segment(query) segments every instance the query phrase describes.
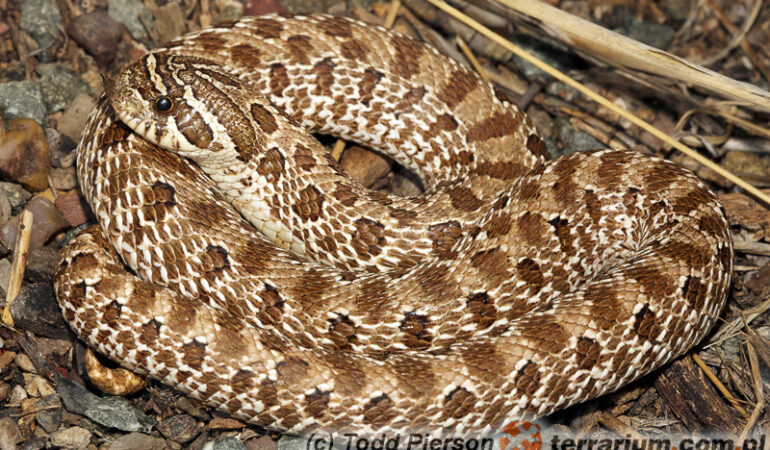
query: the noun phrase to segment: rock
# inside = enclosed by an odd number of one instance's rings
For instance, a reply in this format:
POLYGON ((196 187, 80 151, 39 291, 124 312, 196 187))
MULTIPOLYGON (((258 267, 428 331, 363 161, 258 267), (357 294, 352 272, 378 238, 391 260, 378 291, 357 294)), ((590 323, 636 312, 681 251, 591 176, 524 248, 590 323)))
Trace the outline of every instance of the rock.
POLYGON ((278 13, 283 14, 287 13, 287 9, 277 0, 246 0, 243 6, 243 15, 259 15, 271 13, 278 13))
POLYGON ((55 394, 55 391, 48 381, 39 375, 31 373, 24 373, 23 376, 25 384, 25 389, 30 397, 43 397, 55 394))
POLYGON ((46 136, 41 126, 31 119, 22 118, 6 121, 6 133, 0 137, 0 174, 7 179, 20 183, 26 188, 34 192, 41 191, 48 187, 48 176, 50 172, 50 156, 46 136))
POLYGON ((72 20, 66 30, 69 35, 90 54, 91 54, 100 65, 105 66, 112 62, 117 52, 117 47, 125 30, 124 26, 114 20, 107 12, 100 11, 80 15, 72 20))
POLYGON ((152 27, 154 23, 154 18, 151 11, 139 0, 108 0, 108 12, 110 17, 118 22, 122 23, 133 37, 138 40, 144 40, 149 38, 145 26, 152 27))
POLYGON ((615 31, 628 36, 636 40, 657 48, 664 49, 668 47, 677 32, 668 25, 645 21, 629 15, 628 17, 624 17, 622 26, 614 30, 615 31))
POLYGON ((154 28, 159 43, 166 43, 182 35, 186 31, 184 14, 181 6, 179 2, 169 2, 163 5, 153 8, 151 4, 150 8, 155 18, 154 28))
POLYGON ((8 397, 10 390, 10 385, 4 381, 0 381, 0 402, 5 402, 5 401, 8 397))
POLYGON ((102 425, 118 429, 124 431, 136 431, 149 433, 156 424, 156 421, 146 415, 124 398, 111 396, 100 400, 86 409, 85 414, 88 418, 102 425))
MULTIPOLYGON (((33 226, 30 241, 30 250, 42 247, 55 233, 64 229, 69 226, 66 220, 56 208, 49 200, 42 197, 34 197, 27 205, 27 209, 33 213, 33 226)), ((19 216, 15 216, 0 227, 0 242, 8 248, 12 249, 16 241, 19 221, 19 216)))
POLYGON ((51 246, 46 246, 31 251, 28 256, 27 266, 24 274, 24 278, 27 283, 38 283, 40 282, 51 283, 58 258, 58 253, 57 249, 51 246))
POLYGON ((7 405, 20 405, 22 401, 28 398, 28 396, 26 392, 22 386, 17 384, 12 387, 9 395, 7 405))
POLYGON ((51 168, 50 179, 51 187, 64 191, 68 191, 73 189, 78 186, 77 176, 75 167, 69 167, 64 169, 56 168, 51 168))
POLYGON ((250 450, 277 450, 277 443, 271 437, 267 435, 263 435, 258 438, 248 440, 245 445, 250 450))
POLYGON ((4 299, 7 292, 10 280, 10 276, 12 263, 6 258, 0 260, 0 288, 2 291, 2 295, 4 299))
POLYGON ((57 40, 58 31, 61 27, 61 15, 59 9, 55 0, 26 0, 21 3, 21 19, 19 23, 20 29, 28 33, 38 44, 42 52, 39 56, 41 60, 47 61, 52 58, 54 46, 57 40))
POLYGON ((48 395, 36 401, 35 406, 36 414, 35 416, 36 420, 47 433, 52 433, 59 429, 62 419, 62 406, 61 401, 58 396, 54 394, 55 395, 48 395))
POLYGON ((375 182, 389 173, 392 165, 392 160, 382 155, 362 148, 358 146, 351 146, 343 152, 340 160, 340 164, 353 178, 364 186, 368 187, 372 186, 375 182))
POLYGON ((17 444, 21 442, 21 433, 15 421, 9 417, 0 418, 0 449, 13 449, 17 448, 17 444))
POLYGON ((50 153, 52 166, 58 168, 67 168, 73 166, 76 158, 75 143, 68 137, 55 128, 46 128, 45 131, 50 153))
POLYGON ((165 440, 140 433, 133 432, 129 434, 121 436, 113 441, 109 447, 109 450, 165 450, 171 448, 165 440))
POLYGON ((37 372, 29 356, 23 353, 18 353, 15 358, 15 362, 18 367, 23 371, 33 373, 37 372))
POLYGON ((58 122, 57 129, 63 134, 69 138, 74 142, 79 142, 89 114, 95 109, 96 104, 90 96, 82 92, 76 96, 64 112, 58 122))
POLYGON ((81 449, 85 448, 90 444, 91 438, 91 433, 86 429, 76 426, 75 426, 57 431, 50 436, 50 441, 52 445, 68 449, 81 449))
POLYGON ((191 441, 200 434, 203 428, 195 418, 185 414, 180 414, 168 418, 159 423, 156 428, 162 435, 169 439, 182 444, 191 441))
POLYGON ((277 443, 277 450, 306 450, 308 443, 307 439, 298 436, 286 435, 282 435, 277 443))
POLYGON ((61 213, 70 225, 74 227, 84 224, 94 219, 93 213, 84 198, 80 196, 77 192, 72 192, 61 195, 57 198, 55 203, 56 207, 61 213))
POLYGON ((79 77, 71 68, 59 63, 38 64, 36 71, 41 77, 40 81, 43 97, 45 103, 49 114, 58 111, 63 110, 75 97, 79 93, 87 93, 89 88, 88 84, 79 77))
POLYGON ((10 219, 12 215, 12 208, 10 202, 7 197, 0 191, 0 223, 3 223, 10 219))
POLYGON ((70 412, 81 415, 85 415, 85 411, 97 404, 101 399, 97 396, 89 391, 84 387, 66 378, 57 372, 55 375, 57 392, 61 398, 65 408, 70 412))
POLYGON ((229 437, 215 441, 213 445, 211 446, 211 450, 246 450, 245 446, 238 438, 234 437, 229 437))
POLYGON ((12 214, 16 215, 20 213, 32 195, 28 192, 20 185, 16 183, 4 182, 0 182, 0 194, 6 197, 9 202, 12 209, 12 214))
POLYGON ((221 22, 237 20, 243 16, 244 6, 237 2, 230 2, 225 5, 213 21, 214 24, 221 23, 221 22))
POLYGON ((27 118, 34 119, 39 125, 45 125, 46 121, 46 108, 40 83, 37 81, 9 81, 11 82, 0 83, 0 114, 4 119, 27 118))
POLYGON ((58 306, 52 284, 48 282, 31 283, 24 284, 15 300, 11 304, 10 310, 16 327, 20 329, 30 331, 39 336, 55 338, 65 338, 69 336, 70 332, 58 306))
POLYGON ((17 355, 17 353, 10 351, 5 351, 0 353, 0 374, 5 374, 9 367, 11 363, 14 363, 17 355))

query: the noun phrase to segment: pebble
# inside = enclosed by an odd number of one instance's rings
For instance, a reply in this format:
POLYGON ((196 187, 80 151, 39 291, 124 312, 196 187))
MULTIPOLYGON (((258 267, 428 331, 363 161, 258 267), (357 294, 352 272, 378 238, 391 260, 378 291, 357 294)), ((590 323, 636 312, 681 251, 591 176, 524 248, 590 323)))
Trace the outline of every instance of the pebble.
POLYGON ((372 186, 375 182, 390 172, 392 164, 390 159, 377 153, 362 148, 358 146, 351 146, 344 151, 340 160, 342 167, 357 181, 364 186, 368 187, 372 186))
POLYGON ((88 84, 84 81, 70 68, 63 64, 57 63, 38 64, 35 70, 41 78, 40 79, 43 98, 49 114, 54 112, 63 110, 75 97, 79 93, 87 92, 89 88, 88 84))
POLYGON ((81 449, 85 448, 90 444, 91 438, 91 433, 86 429, 76 426, 59 430, 50 435, 50 441, 52 445, 68 449, 81 449))
POLYGON ((58 430, 61 425, 62 419, 62 406, 61 401, 58 396, 54 394, 55 395, 48 395, 36 401, 35 406, 36 413, 35 416, 36 420, 47 433, 52 433, 58 430))
MULTIPOLYGON (((33 224, 30 241, 30 251, 41 247, 56 233, 70 226, 62 215, 48 199, 41 197, 35 197, 27 203, 27 209, 33 213, 33 224)), ((0 242, 11 250, 15 244, 18 230, 19 216, 15 216, 0 227, 0 242)))
POLYGON ((277 443, 277 450, 306 450, 308 443, 307 439, 302 437, 296 436, 286 435, 282 435, 279 439, 277 443))
POLYGON ((97 423, 124 431, 135 431, 149 433, 157 422, 152 418, 146 415, 123 397, 118 397, 110 396, 101 399, 86 409, 85 416, 97 423))
POLYGON ((13 215, 16 215, 20 213, 27 202, 32 196, 29 192, 25 190, 22 186, 16 183, 4 182, 0 182, 0 195, 4 196, 9 202, 11 206, 13 215))
POLYGON ((58 190, 66 191, 74 189, 78 184, 76 171, 75 167, 69 167, 67 168, 52 168, 50 174, 50 182, 52 187, 58 190))
POLYGON ((169 417, 158 424, 156 428, 162 435, 171 440, 183 444, 192 440, 200 434, 203 428, 195 418, 185 414, 180 414, 169 417))
POLYGON ((82 92, 76 96, 63 113, 57 124, 57 129, 74 142, 79 142, 89 114, 95 109, 96 104, 90 96, 82 92))
POLYGON ((94 217, 92 212, 85 199, 76 192, 71 192, 58 196, 55 203, 56 207, 66 220, 73 228, 91 221, 94 217))
POLYGON ((164 5, 154 8, 150 7, 156 20, 154 25, 155 33, 157 37, 158 43, 163 43, 168 42, 182 35, 186 31, 184 15, 180 3, 176 2, 169 2, 164 5))
POLYGON ((44 282, 51 283, 58 258, 58 250, 52 246, 46 246, 31 251, 28 256, 27 264, 24 275, 24 280, 28 283, 35 283, 44 282))
POLYGON ((0 173, 7 179, 20 183, 27 189, 34 192, 41 191, 48 187, 48 176, 50 172, 50 155, 45 134, 41 126, 31 119, 22 118, 6 121, 6 133, 0 138, 0 173))
POLYGON ((261 15, 271 13, 278 13, 283 14, 287 13, 287 9, 277 0, 246 0, 243 6, 243 15, 261 15))
POLYGON ((132 432, 132 433, 121 436, 113 441, 109 446, 109 450, 165 450, 171 448, 164 439, 153 437, 142 433, 132 432))
POLYGON ((3 258, 5 259, 0 260, 0 290, 2 290, 2 297, 4 298, 7 292, 10 280, 10 276, 12 263, 7 258, 3 258))
POLYGON ((12 208, 10 203, 7 197, 0 192, 0 223, 3 223, 10 219, 12 215, 12 208))
POLYGON ((16 328, 33 332, 39 336, 54 338, 65 338, 70 336, 70 330, 63 318, 59 309, 52 283, 49 281, 44 282, 24 284, 15 300, 11 304, 10 311, 16 328))
POLYGON ((28 33, 38 44, 39 48, 43 50, 38 56, 42 61, 47 61, 52 59, 54 43, 58 40, 58 31, 61 27, 61 16, 60 11, 55 0, 26 0, 21 3, 21 18, 19 25, 20 29, 28 33))
POLYGON ((276 450, 277 446, 276 441, 267 435, 263 435, 258 438, 249 440, 245 443, 246 447, 250 450, 276 450))
POLYGON ((10 390, 10 385, 4 381, 0 381, 0 402, 4 402, 8 397, 10 390))
POLYGON ((46 119, 46 107, 41 86, 38 81, 8 81, 10 82, 0 83, 0 114, 4 119, 27 118, 34 119, 39 125, 45 125, 46 119))
POLYGON ((144 40, 149 38, 145 26, 152 27, 154 23, 154 18, 151 11, 139 0, 108 0, 108 12, 110 17, 118 22, 122 23, 133 37, 138 40, 144 40))
POLYGON ((102 399, 89 391, 84 387, 66 378, 57 372, 55 375, 57 391, 66 409, 70 412, 80 415, 84 415, 87 409, 97 404, 102 399))
POLYGON ((35 373, 36 371, 34 365, 28 355, 24 353, 18 353, 15 357, 15 362, 18 367, 23 371, 31 373, 35 373))
POLYGON ((55 394, 55 391, 48 381, 39 375, 31 373, 24 373, 23 377, 25 385, 25 389, 30 397, 43 397, 55 394))
POLYGON ((17 353, 10 351, 0 351, 0 374, 4 374, 12 362, 15 362, 15 360, 17 353))
POLYGON ((245 445, 236 437, 229 437, 215 441, 213 445, 205 448, 212 450, 247 450, 245 445))
POLYGON ((11 389, 6 405, 20 405, 22 401, 28 398, 27 393, 21 385, 14 385, 11 389))
POLYGON ((0 418, 0 449, 16 449, 17 444, 21 442, 21 433, 15 421, 9 417, 0 418))
POLYGON ((76 158, 75 145, 74 141, 55 128, 45 128, 46 139, 48 143, 52 166, 56 168, 66 168, 71 167, 74 165, 76 158))
POLYGON ((107 12, 101 11, 83 14, 73 19, 67 27, 67 32, 71 38, 84 48, 100 65, 105 66, 112 62, 117 52, 117 47, 125 30, 122 24, 115 21, 107 12))

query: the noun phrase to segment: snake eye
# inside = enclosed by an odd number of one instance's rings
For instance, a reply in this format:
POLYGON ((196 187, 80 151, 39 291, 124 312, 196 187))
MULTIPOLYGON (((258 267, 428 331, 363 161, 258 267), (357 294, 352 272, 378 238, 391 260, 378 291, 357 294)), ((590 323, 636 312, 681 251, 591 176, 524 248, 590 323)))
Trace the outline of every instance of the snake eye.
POLYGON ((172 99, 166 96, 158 98, 155 103, 155 107, 157 111, 165 113, 170 111, 174 108, 174 103, 172 99))

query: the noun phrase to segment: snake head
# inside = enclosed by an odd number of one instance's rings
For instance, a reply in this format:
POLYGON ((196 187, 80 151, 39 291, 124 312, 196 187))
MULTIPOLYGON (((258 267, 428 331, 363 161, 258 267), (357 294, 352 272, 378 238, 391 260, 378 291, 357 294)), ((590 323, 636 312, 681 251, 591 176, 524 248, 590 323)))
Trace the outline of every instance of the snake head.
POLYGON ((154 54, 150 53, 129 66, 114 79, 105 81, 105 92, 119 119, 146 140, 160 147, 198 161, 210 157, 212 152, 225 152, 216 159, 225 160, 228 152, 235 156, 243 151, 239 146, 259 144, 259 128, 251 119, 250 105, 257 101, 246 84, 216 64, 201 58, 160 53, 154 54))

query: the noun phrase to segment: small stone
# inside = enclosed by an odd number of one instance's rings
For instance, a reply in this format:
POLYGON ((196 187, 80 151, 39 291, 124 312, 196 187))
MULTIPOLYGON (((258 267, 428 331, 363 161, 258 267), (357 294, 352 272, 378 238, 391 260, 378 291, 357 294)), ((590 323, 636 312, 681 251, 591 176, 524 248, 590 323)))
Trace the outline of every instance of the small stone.
POLYGON ((0 182, 0 194, 6 197, 10 204, 12 209, 12 214, 16 215, 20 213, 28 201, 33 196, 20 185, 16 183, 4 182, 0 182))
POLYGON ((34 192, 41 191, 48 187, 48 176, 50 172, 50 155, 47 140, 41 126, 31 119, 14 119, 6 122, 6 133, 0 137, 0 172, 5 178, 20 183, 26 188, 34 192))
POLYGON ((215 24, 222 22, 236 20, 243 16, 244 6, 237 2, 230 2, 224 6, 216 17, 213 22, 215 24))
POLYGON ((260 15, 272 13, 276 13, 283 14, 287 13, 287 10, 279 0, 246 0, 243 6, 243 15, 260 15))
POLYGON ((277 450, 277 442, 267 435, 263 435, 258 438, 248 440, 245 444, 248 450, 277 450))
POLYGON ((79 93, 87 93, 88 89, 88 84, 84 81, 70 68, 65 65, 58 63, 39 64, 35 70, 41 77, 40 81, 44 100, 47 108, 47 112, 50 113, 63 110, 75 97, 79 93))
POLYGON ((102 399, 91 406, 85 412, 86 417, 102 425, 109 427, 116 428, 123 431, 135 431, 149 433, 156 424, 156 421, 146 415, 124 398, 111 396, 102 399))
POLYGON ((134 38, 140 40, 149 38, 145 26, 152 27, 154 23, 154 18, 151 11, 139 0, 108 0, 108 12, 110 17, 118 22, 122 23, 134 38))
POLYGON ((0 260, 0 288, 3 293, 3 298, 7 292, 10 280, 10 276, 12 263, 6 258, 0 260))
POLYGON ((0 418, 0 449, 16 449, 18 444, 21 442, 21 433, 15 421, 9 417, 0 418))
POLYGON ((8 405, 20 405, 22 401, 28 398, 27 393, 21 385, 14 385, 11 389, 8 399, 8 405))
POLYGON ((70 331, 61 314, 51 282, 30 283, 24 284, 15 300, 11 304, 10 310, 15 326, 20 329, 31 331, 39 336, 55 338, 65 338, 70 335, 70 331))
POLYGON ((167 438, 182 444, 192 440, 200 434, 203 428, 196 419, 186 414, 182 414, 169 417, 158 424, 156 429, 167 438))
POLYGON ((246 446, 236 437, 229 437, 215 441, 211 448, 213 450, 246 450, 246 446))
POLYGON ((47 282, 51 284, 53 277, 53 273, 56 267, 58 256, 58 250, 52 246, 46 246, 31 251, 28 256, 27 266, 24 275, 24 279, 29 283, 47 282))
POLYGON ((56 200, 55 204, 57 208, 71 226, 76 227, 86 223, 93 219, 93 214, 85 199, 76 192, 71 192, 59 196, 56 200))
POLYGON ((6 119, 25 118, 29 118, 33 119, 42 126, 46 124, 46 108, 41 87, 39 81, 9 81, 11 82, 0 83, 0 116, 6 119))
MULTIPOLYGON (((30 241, 30 249, 33 250, 41 247, 57 232, 68 227, 68 223, 51 202, 47 199, 40 197, 34 197, 27 205, 27 209, 33 213, 33 226, 30 241)), ((19 216, 15 216, 0 227, 0 242, 8 248, 13 248, 16 241, 19 221, 19 216)))
POLYGON ((351 146, 342 153, 340 163, 345 170, 357 181, 364 186, 368 187, 372 186, 375 182, 389 173, 393 162, 388 158, 375 152, 369 151, 357 146, 351 146))
POLYGON ((51 168, 50 179, 51 187, 60 190, 66 191, 74 189, 78 184, 76 171, 75 167, 69 167, 64 169, 56 168, 51 168))
POLYGON ((287 435, 282 435, 277 443, 277 450, 305 450, 308 443, 306 438, 301 437, 297 436, 287 435))
POLYGON ((219 417, 215 418, 208 423, 206 427, 209 430, 226 430, 241 429, 247 427, 244 423, 238 420, 232 418, 226 417, 219 417))
POLYGON ((16 365, 23 371, 32 373, 36 373, 35 367, 28 355, 22 353, 18 353, 15 358, 16 365))
POLYGON ((90 96, 84 93, 77 95, 63 113, 57 124, 57 129, 63 134, 69 138, 74 142, 79 142, 89 114, 95 109, 96 104, 90 96))
POLYGON ((73 166, 76 158, 75 143, 68 137, 56 129, 54 128, 46 128, 45 131, 50 153, 52 166, 58 168, 67 168, 73 166))
POLYGON ((8 397, 10 390, 10 385, 4 381, 0 381, 0 402, 4 402, 8 397))
POLYGON ((17 353, 10 351, 0 352, 0 374, 4 374, 7 370, 10 364, 15 361, 17 353))
POLYGON ((90 444, 91 438, 91 433, 86 429, 76 426, 75 426, 57 431, 50 436, 50 441, 52 445, 68 449, 80 449, 85 448, 90 444))
POLYGON ((57 395, 48 395, 36 401, 35 406, 36 414, 35 416, 36 420, 43 428, 49 434, 54 432, 59 429, 62 419, 62 406, 61 401, 57 395))
POLYGON ((38 44, 42 52, 40 56, 42 60, 47 61, 52 59, 54 45, 58 39, 58 31, 61 27, 61 15, 59 9, 55 0, 26 0, 21 3, 21 19, 19 23, 20 29, 28 33, 38 44))
POLYGON ((105 66, 112 62, 117 52, 117 47, 125 30, 123 25, 113 20, 107 12, 101 11, 83 14, 73 19, 67 27, 67 33, 80 45, 85 48, 88 53, 90 53, 99 64, 105 66))
POLYGON ((84 415, 87 409, 96 405, 102 399, 89 391, 84 387, 66 378, 57 372, 55 375, 56 381, 57 392, 61 398, 64 405, 67 410, 75 414, 84 415))
POLYGON ((27 393, 32 397, 44 397, 50 395, 54 395, 55 391, 48 381, 39 375, 31 373, 24 373, 23 376, 27 393))
POLYGON ((109 450, 165 450, 171 447, 164 439, 154 437, 141 433, 134 432, 121 436, 113 441, 109 446, 109 450))
POLYGON ((3 223, 9 220, 12 215, 12 208, 10 203, 7 197, 0 191, 0 223, 3 223))
POLYGON ((154 8, 150 7, 155 17, 154 28, 159 43, 163 43, 168 42, 182 35, 186 31, 184 13, 179 2, 169 2, 165 4, 154 8))

